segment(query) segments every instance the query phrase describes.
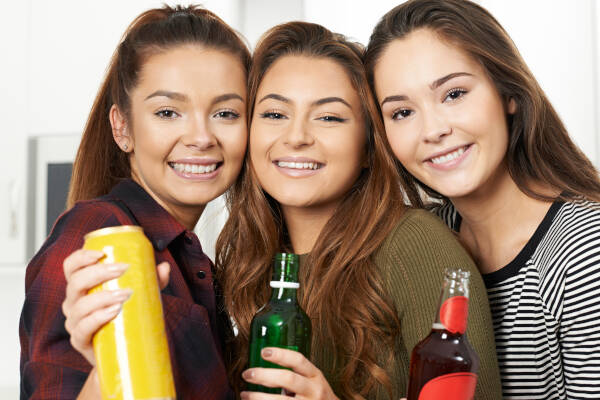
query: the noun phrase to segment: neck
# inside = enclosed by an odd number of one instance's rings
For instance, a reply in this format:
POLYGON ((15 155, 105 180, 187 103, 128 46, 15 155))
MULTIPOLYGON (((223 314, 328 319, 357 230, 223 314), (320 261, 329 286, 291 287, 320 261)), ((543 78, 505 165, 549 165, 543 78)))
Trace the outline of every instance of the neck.
POLYGON ((283 206, 281 206, 287 229, 294 252, 298 254, 303 254, 311 252, 317 239, 323 228, 332 216, 338 204, 315 208, 283 206))
POLYGON ((132 179, 137 183, 164 209, 175 219, 188 230, 193 230, 197 223, 205 207, 205 204, 189 206, 180 206, 172 204, 166 202, 153 192, 145 182, 136 172, 132 166, 132 179))
MULTIPOLYGON (((521 191, 505 168, 492 181, 466 196, 450 199, 462 218, 459 237, 462 242, 470 252, 482 273, 489 273, 498 270, 515 258, 529 240, 545 216, 551 204, 530 197, 521 191)), ((547 194, 552 192, 544 187, 534 188, 547 194)))

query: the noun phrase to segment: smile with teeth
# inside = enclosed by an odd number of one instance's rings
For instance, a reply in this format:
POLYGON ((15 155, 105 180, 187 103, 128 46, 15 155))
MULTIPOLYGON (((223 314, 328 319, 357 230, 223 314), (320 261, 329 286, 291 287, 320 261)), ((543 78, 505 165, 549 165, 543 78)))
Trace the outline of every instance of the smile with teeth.
POLYGON ((184 173, 193 174, 204 174, 212 172, 217 168, 217 163, 206 165, 195 164, 177 163, 169 163, 170 166, 177 171, 184 173))
POLYGON ((308 162, 292 162, 280 161, 276 161, 275 164, 280 167, 284 168, 297 169, 305 169, 314 170, 318 169, 322 167, 322 165, 318 163, 308 162))
POLYGON ((466 150, 469 146, 464 146, 450 153, 440 156, 432 158, 428 161, 430 161, 434 164, 440 164, 448 162, 456 159, 462 155, 466 150))

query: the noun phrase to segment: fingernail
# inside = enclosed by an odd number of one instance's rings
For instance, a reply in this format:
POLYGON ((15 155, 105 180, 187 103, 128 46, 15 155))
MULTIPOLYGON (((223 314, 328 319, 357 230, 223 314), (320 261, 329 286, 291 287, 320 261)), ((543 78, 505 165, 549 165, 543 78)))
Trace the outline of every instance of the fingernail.
POLYGON ((126 301, 130 297, 133 292, 131 289, 120 289, 112 291, 113 296, 118 300, 122 301, 126 301))
POLYGON ((246 392, 244 391, 240 393, 240 398, 243 399, 247 399, 249 398, 249 394, 246 392))
POLYGON ((96 259, 100 258, 105 255, 104 254, 102 251, 94 250, 86 250, 86 256, 91 258, 96 259))
POLYGON ((120 303, 111 306, 105 309, 106 314, 111 315, 116 313, 121 309, 121 305, 120 303))
POLYGON ((264 349, 261 351, 263 358, 267 358, 272 356, 273 354, 273 350, 269 349, 264 349))
POLYGON ((120 263, 118 264, 111 264, 107 265, 107 268, 109 272, 114 273, 122 272, 126 270, 130 266, 127 264, 120 263))
POLYGON ((248 369, 250 370, 247 370, 242 373, 242 377, 247 380, 248 379, 252 379, 254 376, 254 371, 252 369, 248 369))

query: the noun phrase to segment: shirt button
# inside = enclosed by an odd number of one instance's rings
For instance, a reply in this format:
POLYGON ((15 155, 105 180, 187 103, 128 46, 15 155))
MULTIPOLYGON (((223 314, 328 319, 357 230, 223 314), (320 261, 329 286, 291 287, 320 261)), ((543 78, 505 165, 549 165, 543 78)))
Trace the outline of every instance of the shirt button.
POLYGON ((185 243, 189 245, 193 244, 193 240, 192 237, 186 234, 184 239, 185 243))
POLYGON ((203 279, 207 276, 206 275, 205 271, 198 271, 196 274, 199 279, 203 279))

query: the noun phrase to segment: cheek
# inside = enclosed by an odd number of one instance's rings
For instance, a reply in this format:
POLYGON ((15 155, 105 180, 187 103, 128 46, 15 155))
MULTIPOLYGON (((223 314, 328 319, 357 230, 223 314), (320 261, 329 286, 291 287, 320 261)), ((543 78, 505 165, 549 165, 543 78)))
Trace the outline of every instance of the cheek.
POLYGON ((392 127, 386 127, 386 134, 391 147, 394 154, 397 159, 403 164, 408 164, 414 161, 416 153, 416 142, 411 140, 410 136, 403 132, 400 132, 399 129, 392 127))
POLYGON ((247 144, 247 131, 245 128, 241 128, 233 132, 230 132, 223 144, 225 148, 225 152, 233 159, 242 159, 245 153, 247 144))

